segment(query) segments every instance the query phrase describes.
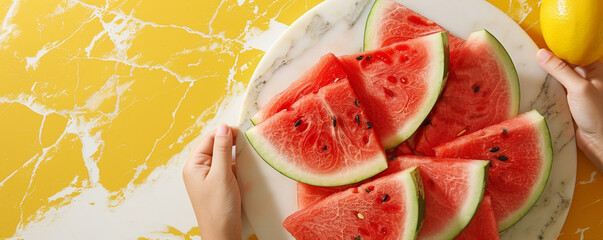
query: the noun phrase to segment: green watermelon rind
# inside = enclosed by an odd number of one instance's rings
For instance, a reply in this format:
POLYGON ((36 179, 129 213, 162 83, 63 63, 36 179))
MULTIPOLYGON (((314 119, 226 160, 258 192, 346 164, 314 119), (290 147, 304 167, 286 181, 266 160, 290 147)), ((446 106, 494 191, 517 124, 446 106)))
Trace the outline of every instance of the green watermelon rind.
POLYGON ((457 219, 458 225, 451 225, 446 229, 442 229, 439 235, 432 236, 428 239, 452 239, 460 234, 470 222, 473 217, 476 213, 485 193, 486 184, 488 177, 489 161, 481 160, 476 160, 471 162, 472 171, 467 171, 470 172, 475 173, 471 181, 476 185, 470 188, 471 192, 467 194, 469 201, 466 202, 459 212, 459 219, 457 219))
POLYGON ((373 50, 381 47, 375 45, 378 41, 375 39, 377 35, 375 30, 378 28, 374 27, 380 25, 381 19, 383 15, 382 12, 388 8, 383 6, 389 1, 385 0, 376 0, 373 4, 369 13, 365 26, 364 32, 363 47, 363 51, 373 50))
POLYGON ((357 165, 347 171, 341 171, 336 174, 328 174, 327 176, 306 171, 304 171, 299 167, 287 161, 287 157, 278 154, 278 151, 261 135, 261 124, 248 129, 245 133, 246 137, 259 156, 268 164, 277 171, 285 176, 297 181, 311 185, 318 186, 340 186, 355 183, 369 178, 388 168, 385 153, 378 153, 370 159, 365 160, 364 162, 357 165))
POLYGON ((484 42, 493 50, 498 59, 499 67, 504 70, 508 84, 508 87, 511 101, 510 105, 511 109, 508 113, 508 120, 517 116, 519 112, 520 98, 520 93, 519 78, 514 64, 510 56, 504 47, 497 38, 493 36, 490 32, 484 29, 474 32, 468 37, 467 42, 470 42, 475 40, 479 41, 484 42))
POLYGON ((553 152, 550 133, 546 119, 536 110, 533 110, 525 114, 531 119, 539 135, 539 139, 541 144, 542 160, 542 164, 539 180, 535 184, 530 197, 526 200, 526 204, 514 212, 509 214, 507 218, 498 222, 499 232, 505 231, 511 227, 524 217, 532 208, 536 203, 542 194, 549 178, 552 166, 553 152))
POLYGON ((419 169, 415 166, 407 169, 397 174, 397 176, 401 176, 404 187, 407 186, 406 193, 407 204, 406 207, 408 217, 405 225, 400 227, 403 229, 407 229, 401 239, 406 239, 413 240, 417 238, 421 228, 425 214, 425 195, 422 180, 419 169))
POLYGON ((431 67, 425 67, 430 70, 427 83, 430 84, 425 93, 426 98, 421 105, 416 108, 421 110, 415 112, 411 118, 406 119, 406 122, 403 128, 397 129, 397 133, 386 139, 382 139, 382 144, 385 149, 391 149, 410 138, 420 126, 435 105, 439 97, 445 86, 448 75, 449 63, 448 34, 445 32, 440 32, 419 38, 410 40, 408 41, 423 41, 434 45, 427 48, 431 50, 429 55, 431 67))

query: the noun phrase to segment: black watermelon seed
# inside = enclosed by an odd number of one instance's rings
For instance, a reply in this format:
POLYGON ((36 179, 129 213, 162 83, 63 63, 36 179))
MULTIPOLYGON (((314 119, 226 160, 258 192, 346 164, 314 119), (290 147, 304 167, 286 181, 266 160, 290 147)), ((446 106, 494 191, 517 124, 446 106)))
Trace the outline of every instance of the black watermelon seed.
POLYGON ((389 198, 389 195, 387 194, 385 194, 382 199, 382 202, 386 202, 389 198))
POLYGON ((295 122, 294 127, 297 127, 301 125, 302 121, 300 118, 299 120, 298 120, 295 122))
POLYGON ((428 120, 423 123, 423 125, 424 127, 430 125, 431 123, 431 119, 428 120))
POLYGON ((355 98, 354 101, 355 104, 358 108, 359 106, 359 100, 355 98))
POLYGON ((353 239, 355 240, 361 240, 361 236, 358 236, 353 239))
POLYGON ((509 132, 508 131, 505 127, 502 132, 503 135, 505 135, 509 132))
POLYGON ((355 117, 355 121, 356 121, 358 126, 360 126, 360 121, 358 113, 355 117))
POLYGON ((368 128, 369 129, 371 129, 373 126, 371 122, 367 122, 368 128))
POLYGON ((327 150, 327 146, 326 145, 323 147, 323 151, 326 151, 327 150))
POLYGON ((492 167, 493 167, 493 166, 492 162, 489 162, 489 166, 492 167))
POLYGON ((507 161, 508 159, 508 157, 504 156, 499 156, 498 159, 502 161, 507 161))
POLYGON ((429 181, 430 185, 434 186, 432 185, 434 185, 434 181, 430 179, 429 181))
POLYGON ((358 60, 362 60, 364 56, 362 55, 360 55, 355 58, 358 60))
POLYGON ((481 87, 477 86, 473 89, 474 93, 476 93, 481 89, 479 88, 481 87))
POLYGON ((499 151, 499 147, 494 147, 490 149, 490 152, 495 152, 499 151))
POLYGON ((397 155, 392 155, 387 159, 390 161, 391 161, 397 158, 397 155))
POLYGON ((368 61, 372 59, 372 55, 371 57, 370 55, 366 57, 367 62, 368 61))
POLYGON ((336 121, 336 117, 333 117, 332 119, 333 127, 336 127, 337 122, 336 121))
POLYGON ((371 190, 367 188, 367 189, 364 190, 368 193, 372 192, 371 191, 371 190))

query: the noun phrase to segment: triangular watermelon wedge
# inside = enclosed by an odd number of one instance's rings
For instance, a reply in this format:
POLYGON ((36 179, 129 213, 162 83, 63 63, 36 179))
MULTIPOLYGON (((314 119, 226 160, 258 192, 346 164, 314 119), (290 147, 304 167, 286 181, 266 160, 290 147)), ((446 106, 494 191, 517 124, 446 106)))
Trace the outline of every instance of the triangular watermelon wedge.
POLYGON ((447 33, 441 32, 399 43, 379 49, 341 57, 339 59, 355 92, 366 107, 367 113, 384 148, 389 149, 394 148, 411 136, 423 121, 436 102, 446 82, 449 58, 447 33))
MULTIPOLYGON (((420 239, 451 239, 461 232, 473 217, 483 196, 487 175, 488 161, 429 158, 431 157, 405 156, 399 156, 390 160, 388 169, 373 178, 376 178, 392 174, 413 166, 419 167, 424 185, 426 200, 425 220, 419 236, 420 239)), ((304 184, 298 184, 298 207, 302 209, 335 193, 344 190, 344 186, 332 188, 311 186, 304 184)), ((347 187, 357 187, 356 183, 347 187)))
POLYGON ((283 225, 297 240, 338 239, 346 240, 361 239, 416 239, 423 220, 424 209, 424 194, 421 179, 418 168, 414 167, 375 180, 354 188, 334 194, 291 215, 284 221, 283 225))
POLYGON ((379 142, 373 128, 364 124, 368 121, 362 104, 360 104, 349 83, 345 78, 320 89, 317 93, 304 96, 286 110, 279 112, 255 126, 245 132, 249 141, 256 151, 269 165, 289 178, 312 185, 325 186, 338 186, 357 182, 373 176, 387 168, 387 164, 384 151, 379 142))
POLYGON ((536 202, 544 189, 551 170, 553 153, 549 131, 545 118, 534 110, 517 117, 458 138, 435 148, 436 156, 441 157, 447 157, 469 159, 481 159, 490 160, 491 164, 488 183, 486 191, 491 197, 493 207, 496 217, 499 231, 504 231, 521 219, 532 207, 536 202))
POLYGON ((496 220, 492 206, 491 199, 489 195, 485 195, 478 208, 477 211, 472 219, 465 229, 458 236, 453 239, 458 240, 496 240, 500 239, 499 232, 497 226, 496 220))

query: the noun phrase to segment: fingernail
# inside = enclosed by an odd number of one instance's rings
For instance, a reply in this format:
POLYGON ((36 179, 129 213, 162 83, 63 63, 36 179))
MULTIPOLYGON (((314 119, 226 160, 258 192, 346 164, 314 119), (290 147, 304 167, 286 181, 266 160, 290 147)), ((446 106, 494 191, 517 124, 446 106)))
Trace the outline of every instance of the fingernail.
POLYGON ((216 135, 219 136, 226 136, 228 132, 228 127, 226 125, 222 125, 220 126, 219 126, 216 132, 216 135))
POLYGON ((538 56, 538 60, 541 62, 546 62, 552 56, 551 52, 545 49, 540 49, 537 54, 538 56))

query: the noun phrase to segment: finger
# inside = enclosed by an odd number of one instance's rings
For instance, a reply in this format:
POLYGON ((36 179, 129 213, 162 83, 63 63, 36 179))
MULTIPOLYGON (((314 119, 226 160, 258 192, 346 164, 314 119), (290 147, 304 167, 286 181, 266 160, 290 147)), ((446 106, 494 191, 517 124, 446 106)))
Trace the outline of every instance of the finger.
MULTIPOLYGON (((202 137, 202 138, 193 150, 193 154, 197 154, 198 155, 202 154, 212 156, 213 152, 214 141, 214 137, 216 132, 216 128, 208 134, 202 137)), ((236 138, 238 130, 236 127, 230 127, 231 131, 233 134, 233 144, 234 146, 236 142, 236 138)))
POLYGON ((226 175, 230 170, 231 172, 232 160, 233 132, 231 128, 225 125, 220 125, 215 133, 212 160, 210 174, 214 173, 226 175))
POLYGON ((584 87, 588 82, 572 69, 567 63, 555 56, 549 51, 545 49, 540 49, 537 54, 538 61, 542 68, 544 69, 555 78, 569 91, 573 91, 584 87))

